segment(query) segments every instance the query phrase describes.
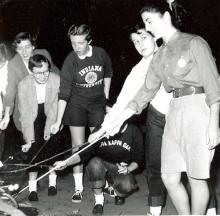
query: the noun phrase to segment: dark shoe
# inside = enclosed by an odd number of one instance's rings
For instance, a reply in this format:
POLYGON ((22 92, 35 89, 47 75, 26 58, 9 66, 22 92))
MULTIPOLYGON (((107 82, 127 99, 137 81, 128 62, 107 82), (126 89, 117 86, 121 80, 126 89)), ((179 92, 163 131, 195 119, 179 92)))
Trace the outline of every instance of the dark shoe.
POLYGON ((28 197, 28 200, 31 201, 38 201, 38 196, 36 191, 31 191, 28 197))
POLYGON ((116 195, 116 194, 113 187, 111 186, 107 186, 109 187, 105 187, 103 190, 103 192, 107 194, 112 197, 115 197, 116 195))
POLYGON ((125 198, 123 197, 115 196, 115 205, 123 205, 125 202, 125 198))
POLYGON ((99 204, 95 205, 92 211, 93 215, 102 215, 103 213, 103 205, 99 204))
POLYGON ((49 187, 48 188, 48 196, 55 196, 57 193, 57 188, 55 186, 51 186, 49 187))
POLYGON ((76 190, 72 197, 72 202, 76 203, 80 203, 82 200, 82 192, 77 190, 77 192, 76 190))

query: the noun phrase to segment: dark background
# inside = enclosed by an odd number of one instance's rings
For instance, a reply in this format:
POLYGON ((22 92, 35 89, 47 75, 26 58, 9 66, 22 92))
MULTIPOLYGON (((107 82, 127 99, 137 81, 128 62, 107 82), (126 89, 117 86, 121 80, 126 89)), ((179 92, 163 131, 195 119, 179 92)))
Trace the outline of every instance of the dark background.
MULTIPOLYGON (((125 78, 129 72, 131 68, 140 58, 135 51, 128 37, 128 29, 136 23, 140 18, 139 11, 145 0, 0 0, 0 39, 11 42, 17 33, 23 31, 29 31, 37 40, 37 48, 46 48, 50 53, 55 63, 60 68, 66 55, 71 49, 69 41, 66 35, 69 26, 74 23, 87 23, 92 27, 93 33, 93 40, 92 44, 105 48, 111 57, 113 63, 114 75, 111 91, 111 95, 117 95, 125 78)), ((219 13, 220 5, 220 0, 181 0, 184 6, 191 15, 185 20, 186 25, 184 27, 185 31, 199 34, 207 40, 212 49, 218 65, 220 61, 220 17, 219 13)))

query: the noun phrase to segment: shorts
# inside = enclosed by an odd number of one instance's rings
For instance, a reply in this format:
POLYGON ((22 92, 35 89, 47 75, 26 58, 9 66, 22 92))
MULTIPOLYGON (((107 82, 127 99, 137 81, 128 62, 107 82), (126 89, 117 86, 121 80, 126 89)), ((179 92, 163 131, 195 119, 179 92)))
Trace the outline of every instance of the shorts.
POLYGON ((91 99, 87 99, 80 97, 76 96, 78 97, 75 97, 67 104, 62 123, 65 125, 72 126, 79 126, 77 127, 84 126, 95 127, 101 125, 104 119, 105 113, 105 99, 106 98, 102 97, 91 99))
POLYGON ((161 173, 168 173, 187 172, 187 176, 198 179, 206 179, 210 177, 210 167, 212 159, 214 154, 214 150, 209 150, 207 143, 206 132, 210 116, 210 110, 205 101, 205 94, 194 94, 196 95, 185 96, 177 98, 172 99, 170 105, 169 111, 166 118, 166 123, 162 142, 161 163, 161 173))

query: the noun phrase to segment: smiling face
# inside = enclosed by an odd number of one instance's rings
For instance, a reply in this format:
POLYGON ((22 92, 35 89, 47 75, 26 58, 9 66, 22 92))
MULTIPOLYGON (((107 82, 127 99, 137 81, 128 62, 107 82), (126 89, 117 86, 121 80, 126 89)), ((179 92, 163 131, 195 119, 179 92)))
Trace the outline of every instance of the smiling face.
POLYGON ((145 29, 148 31, 152 32, 153 35, 158 39, 164 36, 166 28, 167 21, 165 13, 164 15, 156 12, 152 12, 144 11, 141 15, 143 21, 145 25, 145 29))
POLYGON ((44 62, 42 62, 42 67, 33 67, 32 74, 35 80, 38 84, 45 84, 47 81, 49 77, 49 72, 50 74, 49 70, 48 63, 44 62))
POLYGON ((137 50, 139 54, 145 58, 146 58, 153 54, 153 53, 155 49, 155 43, 153 37, 144 29, 139 29, 137 33, 131 33, 130 37, 134 45, 136 50, 137 50))
POLYGON ((24 61, 28 61, 29 59, 33 54, 34 46, 32 45, 30 40, 21 40, 21 41, 18 45, 17 43, 16 51, 21 57, 24 61))
POLYGON ((86 54, 89 50, 89 45, 91 41, 87 41, 86 37, 88 36, 86 35, 70 35, 70 39, 72 46, 73 49, 78 56, 82 56, 86 54))

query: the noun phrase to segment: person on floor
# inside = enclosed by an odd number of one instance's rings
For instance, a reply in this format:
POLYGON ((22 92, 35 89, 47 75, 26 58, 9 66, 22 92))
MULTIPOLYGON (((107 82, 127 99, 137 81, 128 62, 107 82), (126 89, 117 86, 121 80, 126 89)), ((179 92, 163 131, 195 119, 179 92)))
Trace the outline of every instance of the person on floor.
POLYGON ((93 190, 95 198, 95 203, 94 207, 92 211, 93 215, 102 215, 104 206, 104 195, 103 190, 107 179, 108 184, 112 186, 116 194, 115 200, 115 204, 118 205, 124 204, 125 198, 127 196, 133 192, 138 189, 137 183, 133 174, 134 171, 142 164, 143 160, 143 136, 139 128, 133 124, 129 123, 124 123, 121 128, 119 133, 114 136, 108 138, 104 138, 99 141, 77 155, 71 159, 67 161, 59 161, 54 164, 59 169, 63 169, 68 166, 76 164, 80 162, 84 162, 88 161, 86 168, 91 186, 93 190))
MULTIPOLYGON (((77 25, 73 24, 68 30, 68 34, 73 50, 69 53, 64 62, 62 67, 61 80, 57 121, 51 128, 51 133, 55 133, 60 129, 61 124, 69 126, 71 137, 72 147, 76 147, 85 142, 85 138, 86 126, 88 126, 91 132, 94 128, 102 123, 104 117, 106 100, 109 98, 109 94, 111 79, 113 73, 111 61, 109 56, 104 49, 91 45, 92 40, 91 27, 85 24, 77 25)), ((83 194, 83 164, 78 164, 73 167, 73 175, 75 183, 75 191, 72 197, 72 202, 78 203, 81 202, 83 194)), ((77 149, 75 148, 73 152, 77 149)))
POLYGON ((168 113, 166 117, 166 122, 162 141, 161 166, 162 178, 165 185, 178 214, 195 214, 200 215, 205 214, 209 198, 209 190, 207 180, 210 176, 210 167, 214 152, 215 146, 219 144, 219 115, 220 93, 219 77, 213 56, 207 43, 200 36, 184 33, 178 30, 176 20, 167 3, 163 0, 153 1, 147 1, 141 12, 141 16, 147 30, 148 29, 158 38, 162 37, 164 43, 156 53, 153 58, 146 77, 145 83, 120 117, 107 128, 103 127, 88 139, 90 142, 94 139, 103 135, 114 135, 119 129, 123 122, 134 114, 140 112, 151 100, 156 94, 162 83, 167 92, 173 92, 173 98, 170 104, 168 113), (191 200, 181 180, 181 172, 186 172, 191 189, 191 200))
MULTIPOLYGON (((21 129, 25 143, 22 147, 22 151, 27 153, 27 163, 34 164, 50 157, 58 153, 60 148, 59 143, 55 137, 51 137, 50 126, 55 123, 58 109, 58 96, 60 84, 60 80, 59 75, 51 72, 51 65, 49 60, 44 55, 36 54, 31 56, 29 60, 28 67, 31 72, 31 74, 25 77, 18 85, 18 108, 20 115, 19 120, 21 124, 21 129)), ((40 170, 39 166, 34 166, 28 169, 29 177, 29 194, 28 199, 31 201, 38 201, 37 186, 37 179, 39 170, 40 170)), ((57 176, 55 171, 52 171, 49 176, 48 196, 53 196, 57 194, 56 180, 57 176)), ((53 166, 54 160, 51 160, 43 164, 49 166, 50 170, 53 166)))

